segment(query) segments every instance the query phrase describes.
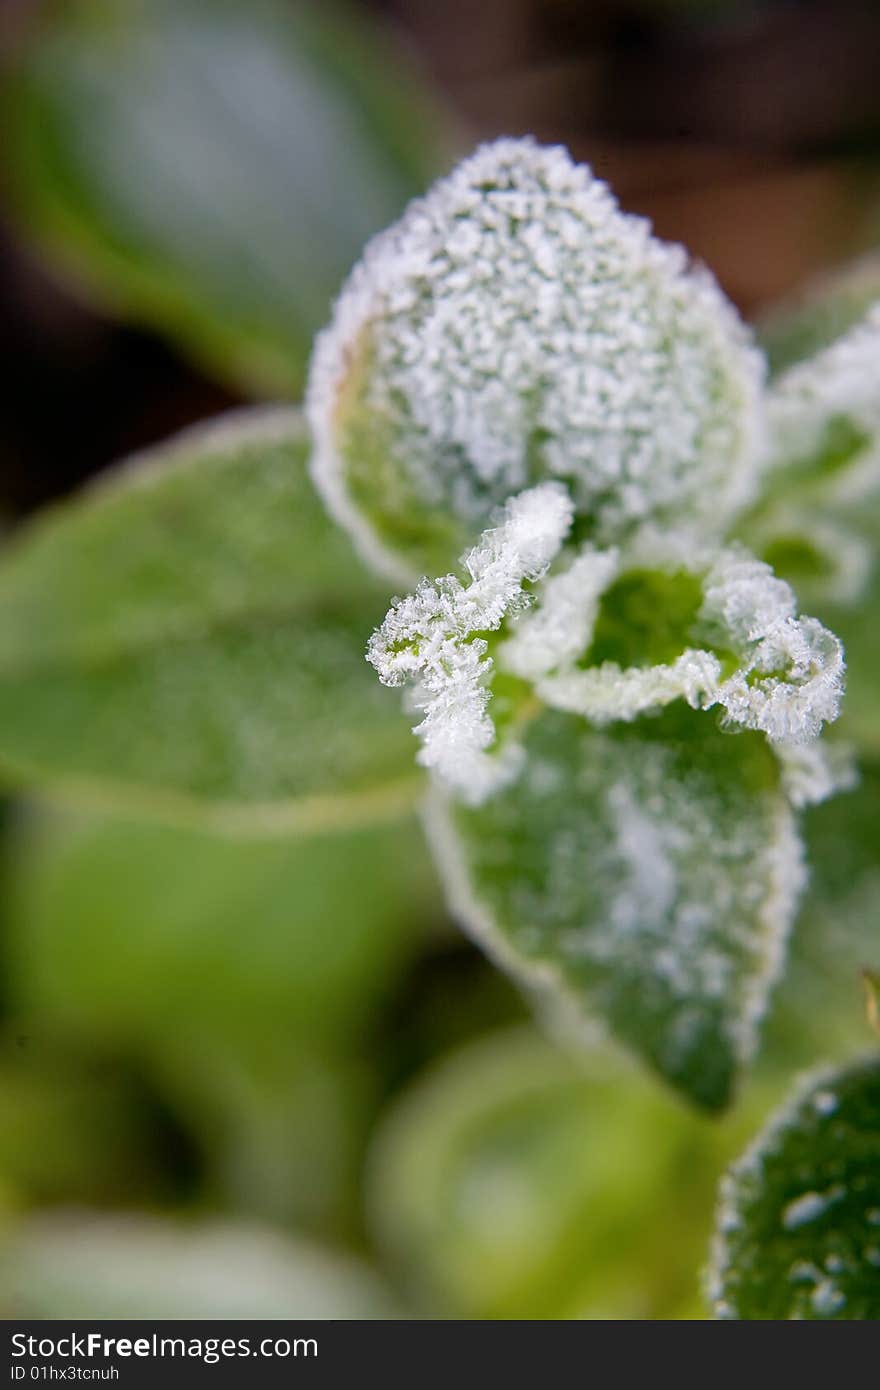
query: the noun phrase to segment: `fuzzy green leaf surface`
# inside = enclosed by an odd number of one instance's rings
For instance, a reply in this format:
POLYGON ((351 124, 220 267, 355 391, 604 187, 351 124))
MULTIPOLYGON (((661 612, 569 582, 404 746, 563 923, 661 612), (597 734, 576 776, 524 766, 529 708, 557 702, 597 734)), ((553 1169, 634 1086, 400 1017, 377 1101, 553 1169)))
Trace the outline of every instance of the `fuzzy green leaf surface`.
POLYGON ((814 1078, 775 1119, 731 1172, 723 1184, 711 1281, 716 1315, 726 1319, 880 1319, 880 1058, 875 1056, 814 1078))
POLYGON ((132 803, 167 819, 210 820, 242 829, 323 829, 399 813, 412 788, 407 722, 371 680, 361 650, 387 599, 351 556, 349 544, 326 518, 306 474, 307 441, 297 412, 269 410, 236 415, 128 462, 97 485, 19 531, 0 558, 0 767, 8 781, 45 784, 79 800, 132 803))
POLYGON ((599 734, 570 716, 547 712, 536 717, 525 734, 525 768, 513 783, 475 808, 434 797, 428 829, 454 914, 497 961, 525 985, 533 987, 552 1013, 598 1020, 692 1102, 711 1111, 721 1109, 731 1097, 740 1067, 752 1053, 768 993, 784 959, 785 940, 801 884, 800 846, 789 808, 780 790, 777 765, 763 738, 750 732, 728 737, 708 717, 680 707, 599 734))

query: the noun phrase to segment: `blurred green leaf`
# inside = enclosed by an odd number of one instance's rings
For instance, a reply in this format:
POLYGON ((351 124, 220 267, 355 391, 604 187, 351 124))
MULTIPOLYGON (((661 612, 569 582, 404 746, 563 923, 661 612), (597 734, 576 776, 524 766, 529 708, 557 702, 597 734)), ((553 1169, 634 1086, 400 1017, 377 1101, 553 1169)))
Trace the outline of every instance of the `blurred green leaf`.
POLYGON ((0 1305, 8 1318, 286 1319, 363 1319, 399 1316, 379 1278, 360 1261, 300 1240, 289 1239, 258 1228, 228 1223, 174 1223, 151 1217, 58 1214, 31 1220, 8 1238, 0 1271, 0 1305))
POLYGON ((708 1125, 603 1052, 577 1063, 523 1027, 493 1033, 447 1057, 416 1080, 392 1108, 378 1132, 367 1173, 367 1195, 372 1225, 403 1287, 427 1309, 469 1318, 661 1318, 702 1316, 697 1273, 710 1224, 717 1174, 753 1124, 754 1106, 729 1121, 708 1125))
POLYGON ((425 905, 433 887, 426 852, 415 824, 301 838, 236 838, 91 815, 38 814, 32 809, 11 830, 6 862, 7 902, 4 967, 10 1008, 30 1034, 52 1030, 99 1055, 135 1057, 200 1151, 208 1196, 241 1211, 336 1235, 358 1227, 357 1174, 379 1084, 365 1046, 383 1004, 422 945, 425 905))
POLYGON ((254 411, 181 436, 175 442, 129 462, 101 483, 22 529, 0 556, 0 765, 9 781, 46 784, 78 800, 131 804, 168 819, 211 822, 246 830, 309 830, 350 825, 402 813, 416 789, 407 721, 372 678, 363 656, 366 639, 387 605, 387 594, 354 560, 347 541, 327 520, 306 476, 307 439, 295 411, 254 411))
POLYGON ((436 802, 430 833, 454 912, 496 960, 565 1015, 595 1017, 694 1103, 715 1111, 728 1103, 740 1066, 750 1055, 771 984, 778 971, 800 879, 798 839, 779 787, 776 761, 760 734, 725 735, 704 715, 674 705, 658 717, 603 733, 589 732, 578 719, 548 712, 536 718, 526 733, 527 768, 511 786, 472 810, 436 802))
POLYGON ((72 1201, 107 1205, 169 1194, 167 1175, 162 1173, 162 1138, 156 1124, 156 1116, 144 1103, 144 1096, 124 1067, 104 1064, 52 1028, 32 1028, 19 1021, 5 1033, 0 1050, 0 1188, 8 1189, 12 1203, 72 1201))
POLYGON ((27 819, 11 840, 8 857, 7 979, 14 1003, 21 1012, 40 1010, 97 1038, 126 1043, 212 1038, 255 1059, 283 1042, 336 1043, 359 1038, 377 1003, 421 943, 421 917, 431 878, 416 826, 374 828, 326 836, 229 839, 219 835, 92 816, 53 816, 27 819))
POLYGON ((711 1284, 717 1315, 726 1319, 880 1319, 880 1059, 874 1057, 812 1079, 790 1106, 774 1118, 748 1153, 732 1170, 723 1187, 711 1284))
POLYGON ((823 350, 860 320, 871 303, 880 299, 880 254, 869 254, 854 263, 844 266, 813 283, 795 297, 774 307, 757 324, 759 338, 770 362, 771 372, 775 375, 823 350))
POLYGON ((858 785, 805 812, 803 828, 810 874, 792 939, 788 967, 780 984, 769 1022, 767 1052, 783 1057, 788 1068, 811 1065, 817 1055, 843 1059, 866 1041, 864 998, 860 969, 880 963, 880 939, 877 928, 880 921, 880 766, 868 761, 860 768, 858 785))
POLYGON ((8 100, 13 200, 23 223, 56 261, 113 310, 170 334, 223 378, 259 393, 290 395, 300 387, 313 335, 327 319, 332 298, 368 238, 396 217, 408 199, 424 187, 440 162, 437 115, 387 38, 345 8, 283 4, 278 0, 149 0, 86 0, 53 9, 37 28, 8 100))
POLYGON ((844 643, 847 665, 847 690, 838 731, 841 736, 852 738, 869 758, 877 759, 880 755, 880 647, 876 639, 880 620, 880 529, 875 542, 871 546, 872 576, 862 595, 851 603, 827 602, 816 607, 817 615, 834 630, 844 643))
POLYGON ((333 1241, 360 1238, 362 1227, 360 1180, 363 1160, 382 1085, 373 1050, 354 1043, 346 1050, 316 1049, 305 1040, 295 1043, 283 1035, 271 1036, 255 1023, 255 1047, 224 1039, 219 1021, 214 1031, 196 1037, 183 1025, 183 1038, 145 1046, 156 1088, 193 1138, 202 1157, 200 1197, 212 1207, 287 1226, 333 1241))

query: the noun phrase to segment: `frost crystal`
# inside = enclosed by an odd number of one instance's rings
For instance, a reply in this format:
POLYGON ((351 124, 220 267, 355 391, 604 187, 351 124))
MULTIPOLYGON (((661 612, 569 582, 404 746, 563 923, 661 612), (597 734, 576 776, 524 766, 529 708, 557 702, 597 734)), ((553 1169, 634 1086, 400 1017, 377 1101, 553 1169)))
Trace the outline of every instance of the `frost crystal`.
POLYGON ((743 663, 730 678, 721 683, 706 705, 721 704, 730 723, 761 731, 772 741, 798 742, 817 736, 823 724, 838 718, 845 666, 841 642, 816 619, 795 617, 795 596, 788 585, 774 576, 770 567, 739 550, 724 550, 707 578, 703 616, 718 623, 743 663))
POLYGON ((863 320, 816 356, 787 370, 770 389, 767 396, 767 457, 772 465, 809 463, 822 453, 835 432, 844 423, 851 433, 852 465, 834 476, 834 490, 840 501, 856 501, 877 485, 880 472, 880 386, 877 379, 880 360, 880 302, 869 310, 863 320))
POLYGON ((781 766, 782 784, 790 802, 796 809, 818 804, 838 792, 850 790, 858 784, 858 777, 853 752, 846 744, 827 744, 817 740, 812 742, 790 743, 780 742, 775 745, 775 752, 781 766))
POLYGON ((397 686, 414 679, 413 705, 425 715, 414 730, 424 742, 418 760, 469 801, 478 801, 514 774, 518 765, 516 749, 487 753, 496 733, 486 708, 490 697, 486 684, 492 668, 485 639, 474 634, 497 629, 506 615, 523 608, 528 601, 522 583, 537 580, 551 563, 571 525, 573 510, 567 491, 558 483, 544 483, 508 502, 498 526, 488 531, 462 561, 472 580, 466 588, 451 574, 432 583, 423 579, 414 595, 395 602, 369 644, 367 655, 384 684, 397 686))
MULTIPOLYGON (((664 555, 660 563, 701 573, 704 598, 698 621, 709 637, 708 648, 687 647, 672 663, 622 668, 611 660, 598 665, 574 664, 588 649, 601 599, 600 585, 607 586, 620 568, 617 553, 586 552, 563 575, 551 575, 537 591, 538 605, 499 653, 499 661, 517 674, 534 680, 537 694, 550 706, 580 715, 599 725, 635 717, 681 698, 694 708, 723 707, 728 724, 761 731, 772 741, 791 745, 816 737, 823 724, 837 718, 843 686, 844 661, 840 641, 814 619, 796 617, 794 592, 763 563, 737 548, 727 548, 713 558, 664 555), (737 658, 737 669, 723 680, 720 653, 737 658), (568 621, 573 642, 567 647, 558 634, 568 621), (575 581, 583 575, 580 596, 575 581)), ((828 793, 831 774, 818 756, 810 765, 822 792, 807 790, 807 765, 802 758, 797 769, 789 752, 796 797, 801 803, 828 793)))
POLYGON ((751 495, 755 479, 763 364, 738 316, 705 270, 689 268, 684 250, 653 239, 647 222, 621 212, 607 187, 560 148, 507 139, 482 147, 370 244, 337 303, 332 323, 316 343, 307 409, 316 441, 313 474, 330 507, 373 560, 399 573, 403 530, 440 511, 475 531, 499 502, 547 475, 565 479, 599 543, 612 544, 646 520, 695 513, 715 533, 751 495), (381 441, 381 461, 366 459, 364 434, 381 441))
POLYGON ((526 614, 519 622, 509 640, 502 646, 499 655, 506 669, 520 677, 533 680, 557 668, 574 662, 586 649, 591 639, 596 619, 600 597, 618 572, 618 552, 613 550, 602 552, 587 544, 563 572, 546 577, 541 587, 539 607, 526 614))
POLYGON ((493 665, 483 633, 511 624, 495 652, 498 669, 531 683, 538 699, 551 708, 579 715, 597 726, 632 720, 682 698, 693 709, 722 708, 728 725, 760 731, 777 747, 783 783, 794 806, 820 801, 851 779, 850 770, 811 743, 825 722, 836 719, 843 687, 844 658, 839 640, 813 618, 796 617, 794 592, 769 567, 738 547, 684 557, 667 536, 659 545, 654 563, 674 573, 683 569, 699 576, 704 597, 693 628, 707 645, 687 647, 670 663, 622 667, 612 660, 588 664, 598 614, 615 579, 626 572, 619 552, 586 545, 546 574, 572 523, 572 502, 560 483, 544 483, 507 503, 500 526, 488 532, 463 560, 472 581, 467 588, 451 575, 433 582, 422 580, 413 596, 396 602, 369 644, 368 657, 387 685, 415 681, 413 703, 425 716, 415 731, 424 741, 419 760, 475 805, 517 772, 519 754, 512 738, 503 749, 487 752, 495 740, 488 681, 493 665), (524 594, 523 581, 534 583, 534 593, 524 594))
POLYGON ((537 691, 551 707, 582 715, 599 725, 618 720, 630 721, 641 713, 657 709, 681 697, 694 709, 704 705, 719 685, 720 663, 715 655, 706 651, 687 649, 674 663, 622 669, 616 663, 606 662, 597 667, 572 670, 546 678, 538 683, 537 691))
POLYGON ((825 1214, 831 1206, 840 1201, 845 1195, 845 1189, 838 1184, 825 1193, 810 1191, 804 1193, 787 1204, 782 1213, 782 1224, 786 1230, 792 1230, 814 1221, 825 1214))

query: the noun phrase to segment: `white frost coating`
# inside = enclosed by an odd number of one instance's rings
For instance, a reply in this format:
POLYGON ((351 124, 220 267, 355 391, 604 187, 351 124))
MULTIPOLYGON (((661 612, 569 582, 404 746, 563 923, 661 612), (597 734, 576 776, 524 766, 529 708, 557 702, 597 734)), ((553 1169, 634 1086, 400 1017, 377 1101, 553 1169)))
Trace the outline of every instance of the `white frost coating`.
POLYGON ((828 1116, 836 1112, 839 1106, 839 1100, 833 1091, 829 1090, 822 1090, 817 1092, 813 1098, 813 1106, 817 1113, 823 1116, 828 1116))
POLYGON ((716 531, 753 495, 764 432, 760 404, 764 364, 740 318, 706 271, 690 269, 684 249, 653 239, 647 222, 621 212, 607 187, 559 147, 543 148, 530 139, 504 139, 480 148, 370 244, 337 301, 332 322, 316 342, 306 406, 315 441, 313 473, 329 507, 373 558, 398 571, 400 563, 349 497, 341 443, 353 362, 366 372, 357 406, 375 416, 389 445, 393 466, 418 506, 444 506, 469 523, 480 522, 496 504, 549 473, 569 481, 579 511, 592 517, 597 538, 605 544, 651 517, 697 512, 716 531))
POLYGON ((846 1300, 845 1296, 831 1279, 825 1278, 820 1281, 813 1290, 811 1297, 811 1304, 815 1312, 821 1316, 831 1316, 845 1306, 846 1300))
POLYGON ((839 1184, 824 1193, 809 1191, 788 1203, 783 1210, 781 1220, 785 1229, 790 1231, 799 1228, 820 1218, 836 1203, 845 1196, 845 1189, 839 1184))
POLYGON ((833 477, 830 490, 839 501, 857 501, 880 483, 880 302, 870 308, 863 319, 825 350, 787 370, 767 392, 767 462, 772 468, 809 461, 816 455, 828 427, 838 420, 848 421, 865 439, 865 444, 848 468, 833 477))
MULTIPOLYGON (((723 833, 730 871, 749 863, 749 880, 741 885, 736 908, 732 905, 730 879, 720 868, 711 844, 723 807, 691 799, 691 788, 671 777, 664 751, 648 743, 642 748, 637 774, 621 774, 606 793, 614 835, 614 885, 602 929, 588 944, 575 932, 567 949, 588 954, 592 960, 620 964, 634 951, 681 1002, 739 997, 725 1024, 729 1042, 739 1062, 745 1065, 754 1053, 767 1002, 784 963, 789 930, 804 881, 801 843, 789 808, 780 799, 770 825, 726 824, 723 833), (743 973, 735 963, 740 949, 750 957, 750 969, 743 973), (726 924, 730 934, 728 948, 719 942, 726 924)), ((680 1041, 687 1043, 686 1026, 680 1041)))
POLYGON ((702 708, 718 688, 721 669, 717 656, 707 651, 688 649, 675 662, 651 667, 630 667, 625 669, 610 661, 593 668, 575 669, 548 677, 536 683, 536 692, 548 705, 567 712, 579 714, 600 726, 616 720, 631 721, 641 713, 656 709, 682 697, 693 708, 702 708))
POLYGON ((602 552, 587 544, 575 557, 566 570, 546 577, 539 590, 539 604, 518 621, 512 635, 499 650, 499 658, 505 669, 522 678, 535 680, 559 667, 565 667, 576 661, 588 647, 592 637, 601 595, 618 573, 619 557, 617 549, 602 552))
POLYGON ((843 692, 845 666, 841 642, 815 618, 795 618, 795 596, 788 585, 774 576, 770 567, 738 549, 723 551, 707 576, 702 618, 717 625, 743 662, 738 670, 720 685, 705 706, 722 705, 730 723, 763 732, 770 741, 798 742, 816 737, 824 723, 837 719, 843 692))
MULTIPOLYGON (((530 757, 526 774, 503 797, 516 798, 522 817, 576 791, 571 816, 562 816, 546 839, 546 858, 538 877, 518 879, 514 861, 511 893, 500 897, 471 871, 467 843, 449 802, 435 791, 428 803, 428 832, 453 912, 495 959, 531 989, 563 1003, 565 1017, 605 1016, 611 978, 643 978, 647 1001, 657 989, 668 999, 674 1018, 666 1024, 665 1059, 670 1068, 693 1047, 695 1032, 716 1009, 733 1055, 743 1064, 752 1055, 769 993, 784 958, 786 939, 804 876, 795 820, 783 798, 769 794, 733 812, 722 787, 710 788, 701 776, 676 775, 673 755, 660 743, 620 744, 603 734, 586 734, 557 766, 562 784, 542 790, 530 757), (530 930, 546 943, 539 951, 527 945, 530 930), (588 964, 599 971, 590 985, 583 969, 588 964)), ((501 871, 507 842, 503 816, 484 861, 501 871)))
MULTIPOLYGON (((539 485, 507 503, 500 526, 487 532, 463 560, 472 581, 466 588, 452 576, 420 583, 414 595, 396 602, 369 644, 368 657, 387 685, 414 681, 413 707, 425 715, 415 730, 424 743, 418 759, 474 805, 512 778, 521 764, 513 742, 489 754, 496 732, 489 713, 491 661, 482 634, 512 619, 512 633, 496 650, 499 668, 533 683, 535 695, 549 707, 580 715, 597 726, 632 720, 681 698, 695 710, 722 706, 729 724, 762 732, 777 747, 790 800, 796 807, 818 802, 852 780, 844 765, 811 745, 824 723, 836 719, 843 690, 844 657, 839 640, 814 619, 795 616, 795 594, 768 566, 738 547, 681 556, 666 538, 653 566, 699 575, 704 597, 696 619, 707 646, 687 648, 671 663, 623 668, 611 660, 592 666, 577 663, 588 655, 602 598, 621 571, 621 552, 585 546, 560 570, 544 578, 572 523, 574 506, 564 486, 552 482, 539 485), (535 583, 534 595, 523 594, 523 581, 535 583), (535 608, 522 613, 533 596, 535 608)), ((638 559, 651 563, 643 546, 638 559)))
MULTIPOLYGON (((712 556, 697 553, 685 558, 662 554, 664 567, 700 573, 705 597, 698 618, 710 638, 706 648, 687 648, 672 663, 622 668, 610 660, 594 667, 574 665, 590 643, 602 591, 620 571, 618 552, 585 551, 563 574, 550 576, 538 589, 537 606, 499 651, 499 663, 534 682, 536 692, 549 706, 582 716, 599 725, 631 719, 682 697, 693 708, 723 707, 729 724, 761 731, 772 741, 789 745, 815 738, 824 723, 836 719, 843 690, 844 660, 840 641, 814 619, 795 616, 795 597, 789 585, 774 576, 770 567, 738 548, 728 548, 712 556), (741 665, 722 680, 722 664, 713 647, 737 657, 741 665), (568 623, 571 639, 567 646, 563 634, 568 623)), ((832 791, 832 773, 819 754, 799 759, 787 748, 785 755, 799 804, 822 799, 832 791), (812 790, 808 785, 807 772, 817 776, 812 790)))
MULTIPOLYGON (((726 1286, 736 1264, 735 1241, 744 1224, 743 1208, 762 1188, 766 1162, 777 1158, 792 1127, 808 1124, 807 1111, 812 1111, 817 1123, 828 1122, 841 1108, 837 1089, 842 1075, 837 1067, 814 1070, 800 1077, 788 1099, 723 1177, 720 1187, 710 1261, 704 1280, 706 1295, 718 1318, 735 1318, 740 1316, 727 1295, 726 1286)), ((815 1284, 809 1295, 813 1312, 827 1316, 844 1306, 845 1296, 813 1261, 798 1259, 791 1266, 788 1277, 791 1284, 815 1284)), ((788 1204, 782 1211, 780 1224, 789 1231, 818 1218, 846 1196, 846 1188, 837 1182, 824 1192, 808 1191, 788 1204)), ((841 1273, 845 1266, 833 1252, 824 1265, 829 1273, 841 1273)), ((865 1213, 867 1223, 880 1225, 880 1209, 868 1209, 865 1213)))
POLYGON ((794 616, 796 611, 795 597, 789 585, 774 575, 771 567, 739 548, 732 548, 721 552, 706 576, 703 612, 705 617, 720 624, 726 637, 742 648, 761 638, 774 623, 794 616))
POLYGON ((761 731, 773 742, 807 740, 818 736, 824 723, 835 721, 839 713, 845 667, 842 643, 814 618, 785 619, 772 626, 755 648, 750 662, 718 688, 714 702, 723 706, 730 723, 761 731))
POLYGON ((797 743, 777 742, 773 747, 781 767, 782 785, 791 804, 798 809, 822 803, 836 793, 854 788, 858 782, 858 773, 853 751, 848 745, 815 742, 797 743))
POLYGON ((525 606, 528 599, 521 586, 540 577, 555 556, 572 522, 573 509, 570 497, 561 483, 544 483, 507 503, 498 526, 488 531, 462 561, 472 580, 466 588, 451 574, 432 583, 423 579, 414 595, 395 602, 370 641, 367 656, 385 685, 398 686, 413 679, 412 705, 425 715, 414 731, 423 741, 417 759, 469 802, 476 803, 510 779, 520 767, 515 747, 491 754, 487 751, 495 738, 495 729, 487 710, 490 694, 486 684, 493 668, 485 640, 473 634, 498 628, 506 615, 525 606))

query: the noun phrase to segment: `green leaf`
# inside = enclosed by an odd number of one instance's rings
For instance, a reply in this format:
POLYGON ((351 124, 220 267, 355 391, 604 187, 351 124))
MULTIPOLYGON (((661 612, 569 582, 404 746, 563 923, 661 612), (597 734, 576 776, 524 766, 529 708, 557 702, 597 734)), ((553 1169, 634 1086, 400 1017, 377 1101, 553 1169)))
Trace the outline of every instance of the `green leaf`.
POLYGON ((859 322, 871 303, 880 299, 880 255, 868 254, 859 260, 810 284, 802 293, 772 309, 758 324, 759 339, 767 354, 772 373, 776 375, 823 350, 859 322))
POLYGON ((428 827, 454 913, 498 962, 567 1014, 594 1016, 693 1102, 714 1111, 728 1103, 738 1071, 754 1049, 757 1027, 779 967, 801 880, 800 848, 790 812, 779 790, 776 760, 759 734, 724 735, 706 715, 671 705, 661 716, 597 734, 570 716, 548 713, 537 716, 525 735, 526 767, 516 783, 473 809, 434 800, 428 827))
POLYGON ((10 134, 14 200, 23 223, 56 262, 115 312, 166 331, 223 378, 259 393, 290 395, 301 384, 313 334, 324 322, 340 283, 368 237, 384 226, 429 179, 438 162, 438 118, 388 40, 354 15, 331 4, 293 7, 275 0, 160 0, 86 0, 57 10, 38 27, 10 93, 7 126, 10 134))
POLYGON ((768 1048, 782 1047, 789 1068, 810 1065, 818 1053, 831 1059, 849 1056, 866 1041, 864 992, 860 976, 863 967, 880 964, 877 924, 880 919, 880 765, 865 761, 858 771, 858 785, 805 812, 803 830, 810 877, 792 937, 789 963, 770 1020, 768 1048))
POLYGON ((844 505, 822 491, 807 496, 807 488, 794 477, 786 483, 791 496, 806 499, 794 507, 783 500, 772 506, 751 525, 743 528, 762 557, 772 564, 778 575, 791 583, 816 616, 843 641, 847 667, 846 692, 836 733, 855 742, 870 759, 880 755, 880 706, 875 695, 880 685, 880 648, 875 638, 880 617, 880 485, 864 499, 844 505))
POLYGON ((261 1228, 230 1222, 174 1222, 153 1216, 110 1217, 94 1213, 44 1216, 25 1223, 7 1237, 0 1273, 0 1301, 19 1318, 288 1319, 367 1319, 399 1316, 379 1277, 358 1260, 299 1239, 294 1240, 261 1228))
POLYGON ((777 1115, 723 1183, 710 1289, 718 1318, 875 1320, 880 1318, 880 1058, 875 1056, 811 1079, 789 1106, 777 1115))
MULTIPOLYGON (((6 1000, 21 1033, 37 1038, 54 1032, 96 1055, 134 1057, 203 1155, 209 1196, 246 1212, 336 1234, 358 1225, 357 1175, 379 1084, 364 1046, 383 1007, 421 947, 433 881, 423 841, 414 822, 311 837, 240 838, 98 816, 45 813, 31 807, 12 824, 3 867, 7 886, 3 971, 6 1000)), ((0 1124, 0 1175, 4 1166, 3 1128, 0 1124)))
POLYGON ((697 1273, 705 1246, 719 1173, 754 1125, 754 1107, 711 1126, 605 1052, 593 1052, 578 1061, 546 1044, 532 1030, 522 1027, 489 1034, 443 1058, 417 1077, 379 1125, 367 1174, 368 1209, 376 1239, 403 1286, 430 1314, 470 1318, 665 1318, 702 1316, 697 1273))
POLYGON ((399 814, 412 798, 411 750, 407 722, 372 679, 363 657, 364 642, 387 605, 387 596, 364 573, 314 497, 305 469, 308 442, 296 412, 254 411, 193 432, 128 464, 82 495, 23 529, 0 557, 0 766, 9 781, 45 784, 79 800, 130 803, 167 819, 204 820, 243 830, 320 830, 399 814))
POLYGON ((858 600, 848 604, 828 603, 819 605, 822 619, 832 625, 843 642, 847 663, 847 694, 843 703, 839 731, 841 735, 854 739, 868 757, 876 759, 880 754, 880 704, 876 695, 880 687, 880 646, 877 641, 878 623, 880 619, 880 543, 871 556, 873 572, 870 582, 858 600))
POLYGON ((37 1012, 123 1048, 184 1035, 192 1042, 218 1040, 246 1055, 261 1057, 273 1043, 281 1056, 296 1042, 335 1043, 359 1039, 377 1004, 419 945, 418 910, 429 894, 430 868, 415 825, 382 826, 319 837, 238 838, 91 815, 30 815, 14 830, 6 858, 9 902, 5 973, 11 997, 20 1013, 37 1012))
POLYGON ((173 1181, 169 1181, 167 1151, 148 1111, 145 1115, 143 1091, 119 1063, 97 1065, 94 1057, 45 1022, 37 1029, 19 1018, 7 1026, 0 1041, 0 1212, 31 1203, 103 1203, 173 1197, 173 1181))
POLYGON ((764 362, 732 307, 705 273, 691 274, 680 251, 651 238, 644 222, 621 212, 606 186, 559 147, 543 148, 531 140, 501 140, 482 146, 368 246, 337 301, 332 322, 317 342, 309 377, 308 409, 316 440, 315 477, 331 508, 376 568, 400 578, 442 573, 506 499, 551 477, 566 482, 575 504, 581 537, 616 545, 646 523, 662 527, 698 521, 705 535, 717 535, 753 492, 764 362))
POLYGON ((878 401, 878 359, 880 355, 880 299, 871 304, 854 326, 813 357, 797 363, 774 380, 767 393, 766 483, 771 496, 787 491, 807 504, 825 500, 842 508, 878 491, 878 454, 880 435, 880 405, 878 401))

